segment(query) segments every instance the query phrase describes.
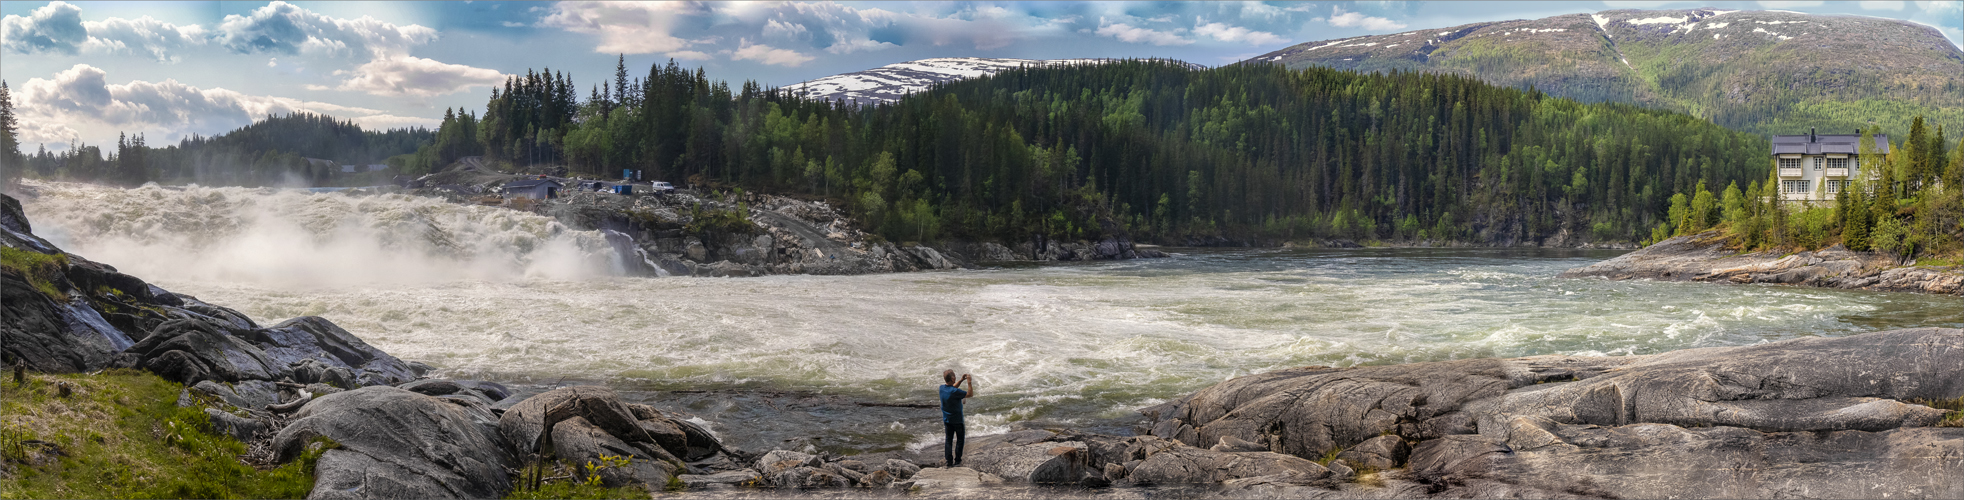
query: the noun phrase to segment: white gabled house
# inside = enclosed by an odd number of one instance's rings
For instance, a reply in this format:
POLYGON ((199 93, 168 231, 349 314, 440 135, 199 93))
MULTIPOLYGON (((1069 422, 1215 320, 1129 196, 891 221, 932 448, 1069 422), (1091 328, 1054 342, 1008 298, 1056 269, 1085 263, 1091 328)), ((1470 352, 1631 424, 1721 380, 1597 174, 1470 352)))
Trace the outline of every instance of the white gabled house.
POLYGON ((1830 202, 1853 181, 1866 174, 1862 167, 1868 163, 1881 164, 1881 156, 1889 153, 1889 142, 1886 134, 1873 135, 1872 158, 1861 158, 1860 134, 1846 135, 1820 135, 1811 130, 1807 135, 1777 135, 1772 138, 1772 155, 1775 159, 1782 201, 1830 202))

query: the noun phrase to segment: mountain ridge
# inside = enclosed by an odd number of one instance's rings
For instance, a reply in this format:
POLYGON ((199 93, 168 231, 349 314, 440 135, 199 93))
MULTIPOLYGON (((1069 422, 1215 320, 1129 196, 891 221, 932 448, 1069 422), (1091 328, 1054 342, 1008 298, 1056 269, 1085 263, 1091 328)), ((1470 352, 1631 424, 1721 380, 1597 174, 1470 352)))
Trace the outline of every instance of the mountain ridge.
MULTIPOLYGON (((855 105, 874 105, 894 102, 909 94, 926 90, 937 84, 991 75, 1014 68, 1104 64, 1125 59, 1109 58, 1088 58, 1043 60, 1031 59, 964 57, 940 57, 901 62, 865 70, 828 76, 789 85, 782 88, 807 99, 823 101, 840 101, 855 105)), ((1191 68, 1205 68, 1196 64, 1179 62, 1191 68)))
POLYGON ((1901 20, 1862 16, 1825 16, 1773 10, 1755 11, 1702 8, 1673 10, 1614 10, 1531 19, 1483 22, 1441 28, 1306 42, 1244 60, 1240 64, 1271 63, 1295 69, 1316 66, 1371 72, 1400 71, 1441 71, 1479 78, 1498 85, 1537 89, 1555 96, 1590 102, 1612 101, 1682 111, 1737 129, 1764 134, 1791 133, 1811 127, 1837 131, 1875 123, 1893 131, 1907 129, 1909 116, 1921 114, 1949 127, 1964 127, 1964 90, 1955 75, 1964 74, 1964 53, 1930 26, 1901 20))

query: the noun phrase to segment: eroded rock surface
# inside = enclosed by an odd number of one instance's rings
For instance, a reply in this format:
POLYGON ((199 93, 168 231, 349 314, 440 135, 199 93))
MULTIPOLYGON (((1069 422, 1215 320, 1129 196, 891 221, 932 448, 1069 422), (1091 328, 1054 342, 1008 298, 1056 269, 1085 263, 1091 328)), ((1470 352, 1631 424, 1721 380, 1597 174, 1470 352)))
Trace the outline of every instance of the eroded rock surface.
MULTIPOLYGON (((1407 495, 1457 497, 1545 496, 1550 497, 1957 497, 1964 486, 1964 428, 1933 427, 1946 413, 1910 401, 1964 397, 1964 330, 1929 328, 1879 332, 1835 338, 1806 338, 1748 346, 1691 349, 1647 356, 1607 357, 1542 356, 1510 359, 1466 360, 1343 369, 1308 367, 1240 377, 1142 412, 1155 421, 1151 433, 1190 445, 1253 442, 1300 458, 1335 457, 1373 469, 1394 469, 1374 476, 1384 487, 1323 486, 1286 481, 1244 481, 1236 491, 1255 496, 1299 497, 1407 495)), ((1153 460, 1127 471, 1136 480, 1153 460)), ((1170 460, 1193 452, 1156 453, 1170 460)))
POLYGON ((315 488, 308 498, 490 498, 503 496, 511 487, 508 470, 518 465, 497 428, 497 418, 481 405, 424 395, 389 386, 373 386, 316 398, 300 409, 293 422, 275 435, 274 446, 280 463, 296 458, 318 437, 330 438, 341 447, 326 451, 317 463, 315 488))
POLYGON ((1840 245, 1821 250, 1788 254, 1772 251, 1737 253, 1724 248, 1723 239, 1713 232, 1672 238, 1637 251, 1598 263, 1562 272, 1561 277, 1602 277, 1610 279, 1641 279, 1743 283, 1774 283, 1834 288, 1913 292, 1957 295, 1964 294, 1964 269, 1957 266, 1939 267, 1904 266, 1897 258, 1877 252, 1853 252, 1840 245))

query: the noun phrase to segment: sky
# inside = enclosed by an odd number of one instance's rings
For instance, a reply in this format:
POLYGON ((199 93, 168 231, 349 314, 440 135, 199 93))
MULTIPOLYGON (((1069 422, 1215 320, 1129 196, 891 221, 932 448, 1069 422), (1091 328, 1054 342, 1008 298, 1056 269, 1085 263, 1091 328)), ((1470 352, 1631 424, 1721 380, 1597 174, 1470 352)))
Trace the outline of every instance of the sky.
POLYGON ((336 116, 372 129, 434 126, 449 107, 482 111, 493 86, 535 68, 566 72, 583 91, 612 78, 618 58, 624 57, 632 78, 672 59, 686 68, 701 67, 711 79, 776 86, 929 57, 1062 58, 1170 58, 1216 67, 1304 42, 1495 21, 1622 9, 1689 9, 1703 7, 1872 16, 1906 20, 1935 27, 1955 44, 1964 42, 1964 0, 1828 2, 1819 1, 1225 2, 187 2, 0 1, 0 76, 12 89, 23 151, 67 149, 70 142, 112 146, 119 132, 142 133, 153 148, 174 143, 191 134, 218 135, 267 115, 304 111, 336 116))

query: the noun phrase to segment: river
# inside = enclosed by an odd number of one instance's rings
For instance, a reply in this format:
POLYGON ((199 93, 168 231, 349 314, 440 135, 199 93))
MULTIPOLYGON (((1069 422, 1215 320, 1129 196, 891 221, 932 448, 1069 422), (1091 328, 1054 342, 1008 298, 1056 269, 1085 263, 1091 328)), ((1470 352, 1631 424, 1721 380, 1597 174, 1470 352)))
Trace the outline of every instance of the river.
POLYGON ((300 315, 322 315, 397 357, 437 365, 444 376, 502 381, 529 392, 573 382, 609 384, 633 399, 694 413, 744 449, 810 447, 838 452, 887 450, 939 441, 933 392, 943 368, 975 373, 980 396, 969 403, 971 436, 1033 426, 1125 432, 1139 419, 1134 410, 1240 375, 1306 365, 1346 366, 1540 354, 1627 355, 1923 326, 1964 327, 1964 310, 1957 297, 1769 286, 1555 278, 1560 271, 1619 255, 1618 251, 1529 249, 1169 249, 1172 258, 856 276, 776 276, 757 278, 623 278, 546 263, 555 251, 589 263, 609 251, 595 236, 487 208, 428 203, 422 199, 224 189, 132 191, 44 185, 42 197, 25 203, 36 230, 77 254, 109 263, 170 290, 234 308, 265 324, 300 315), (442 248, 481 247, 465 258, 432 259, 430 248, 400 244, 435 228, 448 235, 485 235, 524 244, 486 268, 483 245, 455 242, 442 248), (170 220, 194 220, 198 238, 163 238, 170 220), (415 226, 399 222, 405 205, 428 220, 415 226))

